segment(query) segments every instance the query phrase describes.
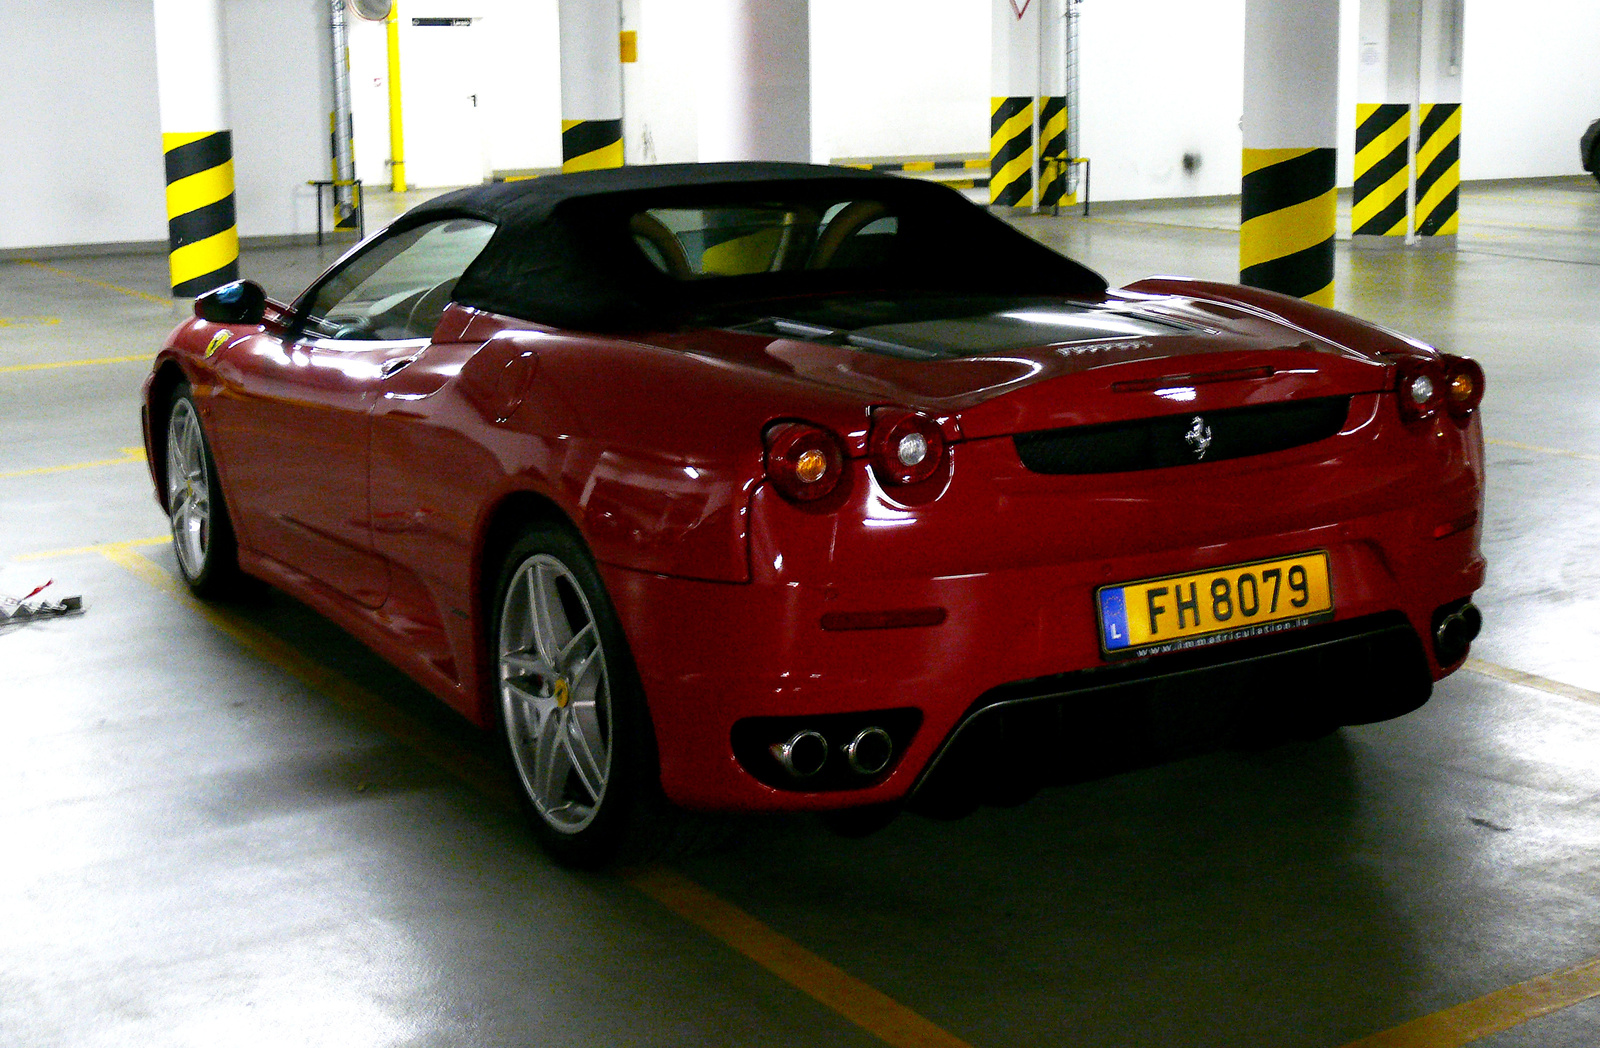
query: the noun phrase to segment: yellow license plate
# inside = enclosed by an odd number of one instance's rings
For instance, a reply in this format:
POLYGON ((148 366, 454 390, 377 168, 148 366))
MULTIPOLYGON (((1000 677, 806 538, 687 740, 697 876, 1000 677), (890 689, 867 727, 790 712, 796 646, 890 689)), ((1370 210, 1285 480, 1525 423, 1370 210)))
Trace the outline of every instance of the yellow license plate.
POLYGON ((1333 606, 1326 551, 1311 551, 1301 555, 1102 587, 1097 592, 1102 648, 1107 656, 1160 653, 1296 628, 1331 617, 1333 606))

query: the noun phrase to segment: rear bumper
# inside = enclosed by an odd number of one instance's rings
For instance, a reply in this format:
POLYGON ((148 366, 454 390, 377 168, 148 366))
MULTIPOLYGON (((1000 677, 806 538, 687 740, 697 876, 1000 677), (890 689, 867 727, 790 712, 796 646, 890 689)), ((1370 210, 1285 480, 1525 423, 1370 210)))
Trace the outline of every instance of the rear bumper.
MULTIPOLYGON (((1482 584, 1484 565, 1476 550, 1476 529, 1394 557, 1396 550, 1360 533, 1383 530, 1382 519, 1236 542, 1203 550, 1210 566, 1243 562, 1315 548, 1329 550, 1336 607, 1334 622, 1248 641, 1225 642, 1189 652, 1107 663, 1099 651, 1093 593, 1107 580, 1135 579, 1193 567, 1195 551, 916 580, 873 580, 820 585, 775 581, 740 585, 699 582, 603 568, 627 633, 654 719, 664 789, 672 801, 691 808, 723 810, 819 810, 885 802, 907 797, 961 725, 1008 696, 1092 703, 1101 684, 1159 678, 1180 684, 1197 666, 1208 667, 1207 700, 1225 703, 1229 677, 1237 688, 1273 675, 1273 692, 1306 713, 1325 713, 1332 724, 1392 717, 1422 703, 1430 683, 1454 667, 1438 665, 1427 640, 1437 608, 1469 596, 1482 584), (889 769, 856 788, 778 789, 751 772, 732 745, 736 726, 753 718, 815 719, 883 710, 916 710, 919 724, 889 769), (1286 656, 1326 649, 1328 641, 1370 632, 1375 623, 1386 633, 1386 652, 1398 644, 1411 653, 1404 688, 1416 701, 1379 702, 1376 709, 1335 708, 1335 698, 1316 685, 1326 668, 1286 656), (945 620, 937 626, 841 631, 823 630, 821 617, 830 610, 945 608, 945 620), (1273 655, 1257 666, 1257 651, 1273 655)), ((1331 648, 1354 696, 1395 683, 1395 658, 1371 658, 1360 645, 1331 648)))
MULTIPOLYGON (((1326 550, 1335 612, 1331 622, 1266 637, 1116 662, 1115 674, 1181 680, 1190 664, 1229 666, 1240 651, 1287 655, 1377 624, 1410 655, 1376 658, 1358 644, 1341 663, 1347 705, 1324 719, 1348 724, 1403 712, 1409 700, 1388 703, 1386 714, 1350 705, 1403 677, 1414 707, 1455 664, 1440 664, 1430 641, 1440 609, 1470 597, 1481 585, 1482 443, 1477 423, 1408 429, 1374 398, 1355 407, 1347 432, 1332 440, 1255 458, 1140 473, 1058 477, 1028 473, 1008 438, 958 445, 948 488, 915 506, 891 501, 857 461, 843 503, 823 511, 790 505, 762 486, 750 506, 750 583, 699 582, 604 566, 654 718, 663 786, 670 799, 691 808, 737 810, 825 810, 893 801, 910 795, 957 729, 995 696, 1024 682, 1056 681, 1045 689, 1059 704, 1088 703, 1078 684, 1113 672, 1099 645, 1097 587, 1326 550), (871 722, 852 715, 896 709, 915 727, 888 768, 877 776, 819 776, 800 784, 750 769, 767 757, 746 730, 755 718, 777 731, 827 717, 830 731, 849 733, 871 722), (824 615, 911 610, 943 612, 919 620, 936 624, 876 629, 823 629, 824 615)), ((1288 705, 1334 702, 1314 685, 1328 671, 1312 661, 1276 658, 1263 666, 1219 671, 1213 682, 1278 674, 1273 690, 1288 705)), ((1205 701, 1224 702, 1227 689, 1216 682, 1205 701)))

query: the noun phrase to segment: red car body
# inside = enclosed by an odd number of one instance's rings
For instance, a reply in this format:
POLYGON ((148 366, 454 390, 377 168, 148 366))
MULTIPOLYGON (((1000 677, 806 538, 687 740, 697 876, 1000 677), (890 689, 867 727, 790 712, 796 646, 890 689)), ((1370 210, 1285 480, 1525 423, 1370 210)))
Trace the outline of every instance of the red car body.
MULTIPOLYGON (((1463 362, 1345 315, 1257 289, 1165 278, 1026 302, 1009 313, 1000 350, 914 359, 749 323, 577 330, 452 301, 427 339, 320 343, 296 335, 296 307, 269 303, 257 324, 186 321, 170 337, 145 385, 145 436, 158 490, 164 493, 162 407, 180 380, 192 387, 237 536, 240 565, 332 618, 477 724, 495 721, 488 603, 507 522, 552 513, 575 529, 598 565, 646 697, 664 794, 683 808, 744 811, 848 808, 902 800, 924 784, 965 728, 997 710, 1048 702, 1069 711, 1109 686, 1288 658, 1272 693, 1291 705, 1317 689, 1301 657, 1325 650, 1358 674, 1340 696, 1320 695, 1328 725, 1374 719, 1412 708, 1465 657, 1466 641, 1437 639, 1482 582, 1483 447, 1476 413, 1412 395, 1410 383, 1482 382, 1463 362), (1097 593, 1105 586, 1270 561, 1325 550, 1332 611, 1288 629, 1127 658, 1107 646, 1097 593), (1114 445, 1151 419, 1201 422, 1270 405, 1340 404, 1333 431, 1296 446, 1148 468, 1045 473, 1024 463, 1019 434, 1101 434, 1114 445), (854 729, 883 714, 895 754, 881 774, 787 781, 770 755, 775 740, 811 723, 854 729), (767 433, 789 419, 835 434, 844 451, 836 487, 822 500, 794 501, 774 483, 767 433), (887 413, 931 420, 945 444, 935 475, 907 485, 885 483, 870 446, 887 413), (1111 324, 1079 338, 1057 308, 1111 324)), ((940 330, 953 339, 1001 322, 984 321, 940 330)), ((714 186, 713 172, 654 176, 714 186)))

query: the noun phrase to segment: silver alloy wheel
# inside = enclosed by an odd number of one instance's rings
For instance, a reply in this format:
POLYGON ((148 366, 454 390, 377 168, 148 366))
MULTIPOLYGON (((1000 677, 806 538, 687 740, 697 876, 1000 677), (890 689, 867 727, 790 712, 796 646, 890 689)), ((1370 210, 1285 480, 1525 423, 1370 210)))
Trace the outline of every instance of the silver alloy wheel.
POLYGON ((528 798, 549 826, 563 834, 575 834, 591 824, 602 804, 611 771, 613 727, 610 685, 603 647, 588 598, 570 570, 556 557, 538 552, 521 563, 509 582, 501 608, 498 655, 501 707, 511 755, 528 798))
POLYGON ((185 575, 192 580, 198 578, 205 568, 212 537, 212 506, 205 460, 204 439, 194 407, 187 398, 179 398, 174 402, 169 420, 166 457, 167 503, 176 552, 185 575))

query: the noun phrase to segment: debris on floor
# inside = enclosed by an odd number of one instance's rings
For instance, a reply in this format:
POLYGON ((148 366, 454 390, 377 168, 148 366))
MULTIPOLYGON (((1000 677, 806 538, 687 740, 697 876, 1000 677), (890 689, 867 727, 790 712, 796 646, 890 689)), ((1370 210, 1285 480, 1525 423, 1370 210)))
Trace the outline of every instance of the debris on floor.
POLYGON ((57 600, 45 598, 33 599, 54 583, 52 579, 37 587, 21 598, 0 597, 0 627, 10 626, 40 619, 57 617, 81 612, 83 608, 82 597, 77 595, 63 597, 57 600))

